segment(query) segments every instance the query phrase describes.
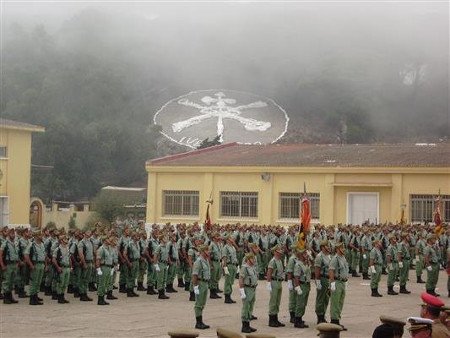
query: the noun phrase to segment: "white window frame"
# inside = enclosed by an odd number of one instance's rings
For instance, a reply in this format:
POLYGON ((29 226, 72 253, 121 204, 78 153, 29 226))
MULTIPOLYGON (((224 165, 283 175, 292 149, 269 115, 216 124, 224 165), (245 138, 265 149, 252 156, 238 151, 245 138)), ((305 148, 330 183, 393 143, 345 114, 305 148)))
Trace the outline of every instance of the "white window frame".
MULTIPOLYGON (((258 218, 258 212, 259 196, 258 192, 251 192, 229 191, 220 191, 220 219, 250 219, 254 220, 258 218), (235 208, 237 207, 237 214, 232 214, 232 210, 228 213, 223 212, 225 207, 228 207, 224 205, 224 199, 229 199, 233 197, 238 204, 235 208), (250 215, 243 215, 243 200, 248 198, 249 199, 248 210, 250 215), (250 199, 256 199, 256 203, 252 205, 250 199), (252 212, 251 208, 255 208, 254 213, 252 212)), ((234 208, 230 204, 229 208, 234 208)))
MULTIPOLYGON (((290 221, 299 222, 300 212, 300 204, 303 193, 279 192, 278 215, 278 221, 290 221), (282 212, 283 207, 282 202, 283 199, 293 199, 297 201, 293 204, 298 207, 298 212, 292 217, 283 217, 282 212)), ((316 222, 320 219, 320 193, 307 193, 311 203, 311 221, 316 222), (318 214, 313 214, 316 212, 318 214), (313 211, 314 208, 314 212, 313 211)))
POLYGON ((346 216, 347 224, 350 224, 349 215, 350 217, 350 203, 349 203, 351 196, 356 195, 375 195, 377 198, 377 213, 375 222, 378 223, 380 222, 379 211, 380 213, 380 207, 379 192, 347 192, 347 199, 346 216))
POLYGON ((3 208, 3 210, 0 210, 0 226, 9 226, 9 213, 10 215, 9 208, 9 197, 7 196, 0 196, 0 200, 1 198, 4 202, 3 204, 2 202, 3 208))
POLYGON ((199 217, 199 191, 189 190, 163 190, 162 193, 162 217, 180 216, 195 217, 199 217), (170 202, 166 199, 170 197, 175 198, 180 196, 181 200, 179 206, 179 212, 175 210, 174 201, 170 202), (171 210, 167 210, 168 203, 172 203, 171 210))

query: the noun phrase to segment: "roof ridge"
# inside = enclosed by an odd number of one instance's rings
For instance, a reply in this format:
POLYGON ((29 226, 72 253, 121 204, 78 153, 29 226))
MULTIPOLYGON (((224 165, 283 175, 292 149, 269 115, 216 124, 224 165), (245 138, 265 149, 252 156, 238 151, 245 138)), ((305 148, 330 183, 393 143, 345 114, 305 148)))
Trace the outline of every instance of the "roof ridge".
POLYGON ((203 153, 213 151, 224 148, 226 148, 237 145, 239 143, 235 142, 231 142, 233 143, 227 143, 213 146, 205 148, 198 149, 191 151, 170 155, 159 158, 153 159, 146 162, 152 164, 163 162, 169 160, 178 159, 186 157, 203 153))

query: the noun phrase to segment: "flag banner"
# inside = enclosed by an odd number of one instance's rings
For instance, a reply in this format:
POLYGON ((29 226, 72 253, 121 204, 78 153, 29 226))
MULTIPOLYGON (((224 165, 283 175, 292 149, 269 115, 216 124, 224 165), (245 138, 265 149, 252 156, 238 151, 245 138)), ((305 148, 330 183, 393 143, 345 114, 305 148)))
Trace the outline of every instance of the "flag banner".
POLYGON ((211 230, 212 226, 209 210, 210 206, 210 203, 208 203, 206 212, 205 223, 204 221, 205 230, 211 230))
POLYGON ((311 219, 311 206, 310 201, 306 194, 302 197, 301 202, 301 211, 300 215, 301 229, 304 233, 308 233, 309 231, 311 219))
POLYGON ((442 234, 444 230, 441 217, 441 197, 439 196, 435 201, 435 208, 433 218, 433 220, 435 224, 435 234, 440 235, 442 234))

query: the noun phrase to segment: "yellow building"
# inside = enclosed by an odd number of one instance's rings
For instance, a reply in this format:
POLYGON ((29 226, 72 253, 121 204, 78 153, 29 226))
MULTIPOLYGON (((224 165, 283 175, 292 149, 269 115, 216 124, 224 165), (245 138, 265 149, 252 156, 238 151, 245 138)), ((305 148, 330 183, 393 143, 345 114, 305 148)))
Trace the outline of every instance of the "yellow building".
POLYGON ((210 212, 212 221, 221 224, 238 222, 252 224, 298 224, 299 200, 305 184, 311 200, 313 222, 325 224, 360 224, 365 221, 379 223, 400 221, 403 209, 406 220, 416 222, 432 221, 435 196, 441 191, 443 202, 443 219, 450 221, 450 144, 344 145, 279 144, 271 145, 240 145, 232 143, 151 160, 145 164, 148 175, 147 222, 152 223, 204 221, 207 205, 206 201, 212 198, 213 202, 210 212))
POLYGON ((45 128, 29 124, 18 122, 0 118, 0 226, 9 225, 29 225, 30 197, 31 147, 32 132, 44 132, 45 128))

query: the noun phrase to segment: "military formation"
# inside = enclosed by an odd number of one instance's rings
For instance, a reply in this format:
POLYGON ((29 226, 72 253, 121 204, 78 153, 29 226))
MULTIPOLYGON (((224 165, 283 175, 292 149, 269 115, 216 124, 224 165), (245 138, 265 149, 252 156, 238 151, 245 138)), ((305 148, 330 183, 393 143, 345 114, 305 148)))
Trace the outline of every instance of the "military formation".
POLYGON ((203 313, 208 299, 221 300, 226 304, 237 303, 232 297, 234 288, 238 288, 242 304, 242 332, 249 333, 256 331, 250 322, 257 319, 253 314, 258 282, 263 281, 271 297, 268 306, 269 326, 279 328, 287 326, 279 320, 281 297, 288 297, 290 320, 294 327, 301 329, 310 326, 303 319, 310 297, 311 283, 316 288, 315 309, 317 324, 326 323, 328 307, 330 323, 347 330, 340 322, 348 283, 352 277, 370 281, 372 297, 381 297, 380 278, 383 273, 387 275, 386 295, 409 294, 410 270, 414 270, 416 283, 426 283, 426 293, 434 296, 440 268, 448 266, 450 231, 436 235, 432 226, 391 224, 354 226, 350 225, 326 226, 317 225, 306 236, 306 246, 300 246, 298 240, 298 227, 264 226, 233 224, 203 227, 196 223, 192 225, 180 224, 153 225, 147 229, 142 221, 134 227, 97 228, 93 231, 68 230, 50 227, 35 231, 25 228, 2 228, 0 236, 0 259, 2 290, 1 298, 5 304, 17 303, 13 293, 19 298, 29 298, 29 305, 41 305, 45 302, 40 296, 40 292, 61 304, 72 302, 67 295, 71 293, 76 301, 87 302, 93 301, 88 293, 97 292, 97 305, 109 305, 109 301, 117 299, 115 289, 131 298, 143 295, 156 295, 159 299, 168 300, 170 293, 180 292, 176 288, 183 288, 187 293, 186 299, 193 302, 197 330, 210 328, 203 320, 203 313), (396 282, 400 285, 399 293, 393 290, 396 282), (219 287, 220 279, 224 279, 223 292, 219 287), (288 295, 282 295, 286 284, 288 295))

